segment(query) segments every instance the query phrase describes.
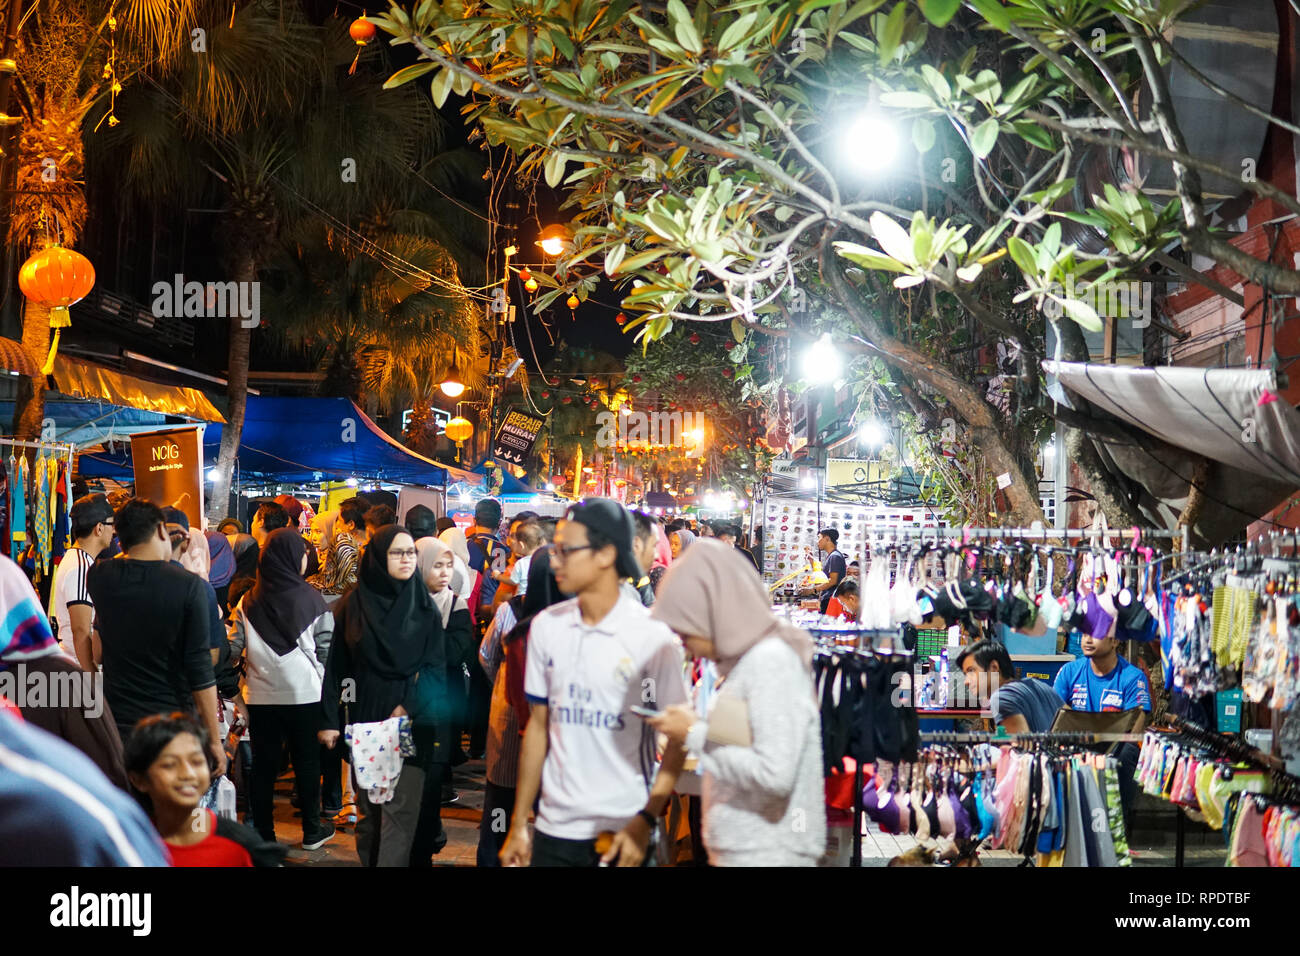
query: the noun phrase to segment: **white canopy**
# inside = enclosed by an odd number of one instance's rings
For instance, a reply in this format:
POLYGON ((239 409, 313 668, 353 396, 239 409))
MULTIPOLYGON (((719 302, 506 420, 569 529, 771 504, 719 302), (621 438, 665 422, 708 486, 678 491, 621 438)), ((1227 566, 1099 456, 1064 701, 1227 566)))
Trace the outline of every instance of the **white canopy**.
POLYGON ((1271 370, 1174 367, 1139 368, 1124 366, 1044 361, 1044 369, 1065 387, 1092 402, 1097 408, 1172 445, 1241 470, 1294 487, 1300 486, 1300 413, 1278 395, 1276 377, 1271 370))

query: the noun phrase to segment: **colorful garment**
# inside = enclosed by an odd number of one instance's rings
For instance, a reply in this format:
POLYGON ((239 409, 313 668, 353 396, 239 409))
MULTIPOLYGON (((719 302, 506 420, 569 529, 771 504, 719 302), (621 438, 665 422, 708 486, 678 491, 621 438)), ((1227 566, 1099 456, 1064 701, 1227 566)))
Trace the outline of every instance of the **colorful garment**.
POLYGON ((351 763, 358 785, 366 789, 369 801, 376 804, 387 803, 393 799, 402 768, 403 757, 414 754, 410 717, 398 717, 379 722, 348 724, 344 732, 351 754, 351 763))
POLYGON ((33 525, 35 553, 37 567, 43 574, 48 572, 52 541, 53 525, 50 507, 50 495, 51 489, 49 465, 50 460, 43 456, 37 458, 34 477, 35 485, 35 505, 33 517, 33 525))

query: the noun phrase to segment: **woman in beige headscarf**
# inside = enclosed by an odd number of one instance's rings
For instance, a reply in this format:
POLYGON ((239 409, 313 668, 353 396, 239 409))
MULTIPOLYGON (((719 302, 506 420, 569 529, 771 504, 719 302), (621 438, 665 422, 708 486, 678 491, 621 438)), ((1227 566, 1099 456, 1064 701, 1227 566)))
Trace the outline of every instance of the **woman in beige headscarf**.
POLYGON ((472 596, 477 582, 478 572, 469 567, 470 557, 466 539, 462 530, 454 527, 445 530, 437 538, 452 551, 455 562, 450 588, 467 603, 472 596))
POLYGON ((810 669, 812 642, 806 633, 773 616, 765 587, 737 551, 718 541, 700 539, 670 566, 651 614, 677 632, 691 655, 713 659, 725 680, 713 706, 715 728, 688 707, 671 707, 648 723, 700 756, 700 768, 704 776, 703 801, 704 842, 712 864, 723 866, 814 866, 824 853, 826 834, 820 715, 814 699, 810 669), (747 735, 749 744, 735 742, 747 735))
POLYGON ((427 867, 431 865, 431 856, 439 852, 446 842, 441 821, 441 807, 445 790, 450 790, 452 778, 450 762, 459 745, 459 728, 463 722, 466 705, 465 666, 473 655, 473 630, 468 604, 450 587, 454 564, 454 554, 447 544, 437 538, 425 537, 415 541, 417 556, 417 572, 428 590, 442 622, 446 642, 447 680, 447 702, 454 738, 446 755, 432 762, 426 774, 424 790, 411 856, 411 866, 427 867))

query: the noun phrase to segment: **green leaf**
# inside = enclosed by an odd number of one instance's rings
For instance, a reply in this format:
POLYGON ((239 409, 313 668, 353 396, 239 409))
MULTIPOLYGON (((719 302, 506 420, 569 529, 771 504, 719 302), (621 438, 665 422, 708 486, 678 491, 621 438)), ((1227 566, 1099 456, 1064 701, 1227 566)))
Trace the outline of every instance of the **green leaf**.
POLYGON ((606 251, 604 272, 611 277, 617 273, 619 266, 623 261, 626 255, 627 249, 626 243, 619 243, 606 251))
POLYGON ((922 76, 930 87, 939 98, 945 101, 951 98, 951 88, 944 76, 930 64, 922 64, 920 69, 922 76))
POLYGON ((656 115, 671 104, 680 91, 685 79, 680 79, 669 82, 654 97, 647 108, 648 114, 652 116, 656 115))
POLYGON ((745 339, 748 330, 743 322, 737 318, 733 318, 730 324, 732 335, 737 343, 743 343, 745 339))
POLYGON ((919 118, 913 121, 911 133, 914 145, 918 152, 923 154, 929 151, 934 145, 937 140, 933 123, 928 120, 919 118))
POLYGON ((567 59, 572 60, 575 52, 575 47, 570 37, 564 31, 557 29, 551 29, 549 34, 555 46, 567 59))
POLYGON ((961 0, 919 0, 921 12, 929 22, 938 27, 945 27, 961 7, 961 0))
POLYGON ((1104 324, 1092 306, 1080 300, 1072 299, 1059 299, 1062 308, 1077 324, 1091 332, 1103 332, 1104 324))
POLYGON ((725 53, 740 42, 748 33, 759 16, 755 10, 741 16, 729 25, 723 32, 718 42, 717 47, 720 53, 725 53))
POLYGON ((431 97, 436 107, 441 108, 445 103, 451 91, 455 74, 448 68, 444 68, 431 82, 430 87, 431 97))
POLYGON ((982 159, 988 156, 996 143, 999 131, 999 126, 996 118, 991 117, 978 125, 971 133, 971 147, 976 156, 982 159))
POLYGON ((1039 125, 1029 120, 1014 120, 1011 124, 1014 131, 1023 139, 1032 145, 1044 150, 1052 151, 1053 143, 1050 131, 1039 125))
POLYGON ((1011 236, 1007 238, 1006 247, 1013 260, 1026 276, 1037 276, 1038 272, 1034 252, 1028 243, 1016 236, 1011 236))
POLYGON ((880 94, 879 99, 882 105, 900 109, 933 109, 934 101, 927 95, 920 92, 908 90, 899 90, 880 94))
POLYGON ((559 185, 564 176, 567 159, 565 152, 556 150, 549 155, 544 164, 544 171, 547 184, 553 188, 559 185))
POLYGON ((908 271, 905 267, 895 260, 883 255, 877 251, 858 244, 844 241, 834 242, 834 248, 838 255, 867 269, 900 272, 908 271))
POLYGON ((724 247, 720 241, 705 238, 692 244, 691 251, 698 258, 709 263, 717 263, 725 253, 724 247))
POLYGON ((682 0, 668 0, 667 11, 677 41, 683 48, 692 53, 699 54, 703 52, 703 45, 693 21, 682 0))
POLYGON ((841 0, 806 0, 798 7, 797 14, 802 15, 815 10, 832 6, 841 0))
POLYGON ((1000 31, 1008 32, 1012 24, 1010 12, 999 0, 969 0, 970 4, 978 11, 991 26, 1000 31))
POLYGON ((1064 211, 1056 214, 1073 221, 1098 228, 1105 228, 1107 225, 1107 220, 1098 213, 1088 212, 1064 211))
POLYGON ((620 265, 619 272, 626 274, 648 265, 670 252, 668 248, 657 248, 637 253, 624 259, 620 265))
POLYGON ((913 250, 913 241, 908 231, 889 216, 878 211, 871 215, 869 222, 876 240, 885 254, 902 263, 911 263, 913 250))
POLYGON ((1061 234, 1062 230, 1059 222, 1053 222, 1047 228, 1041 241, 1041 247, 1050 260, 1055 260, 1060 250, 1061 234))
POLYGON ((438 64, 431 61, 424 61, 405 67, 395 73, 384 83, 382 88, 386 90, 396 88, 437 68, 438 64))
POLYGON ((901 42, 905 26, 905 20, 907 11, 906 4, 900 0, 886 18, 882 27, 877 31, 878 53, 879 60, 882 65, 887 64, 893 59, 901 42))

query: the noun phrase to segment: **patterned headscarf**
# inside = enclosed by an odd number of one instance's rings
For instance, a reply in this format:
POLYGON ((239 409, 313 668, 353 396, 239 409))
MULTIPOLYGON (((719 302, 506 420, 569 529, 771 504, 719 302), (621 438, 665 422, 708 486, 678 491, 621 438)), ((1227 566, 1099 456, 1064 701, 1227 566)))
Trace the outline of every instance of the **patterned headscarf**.
POLYGON ((57 654, 60 650, 51 630, 48 617, 41 608, 39 600, 28 579, 18 566, 6 556, 0 555, 0 644, 0 671, 20 662, 57 654))

